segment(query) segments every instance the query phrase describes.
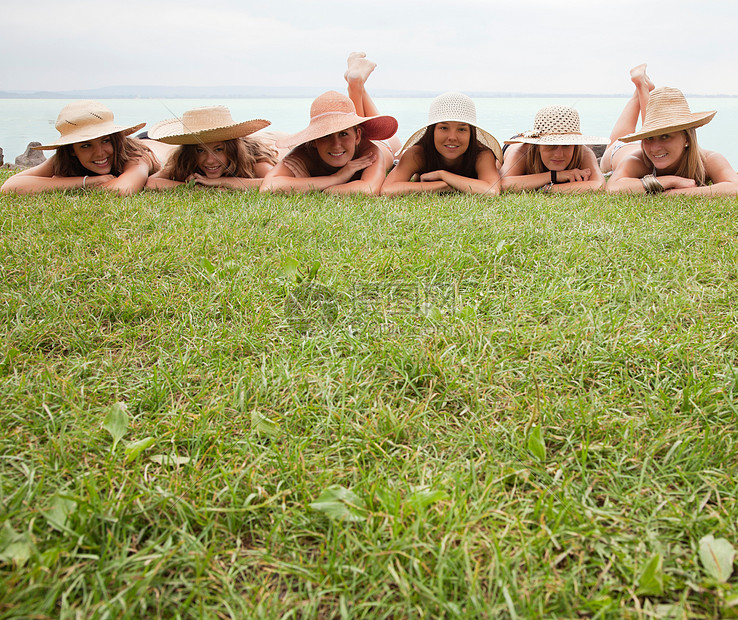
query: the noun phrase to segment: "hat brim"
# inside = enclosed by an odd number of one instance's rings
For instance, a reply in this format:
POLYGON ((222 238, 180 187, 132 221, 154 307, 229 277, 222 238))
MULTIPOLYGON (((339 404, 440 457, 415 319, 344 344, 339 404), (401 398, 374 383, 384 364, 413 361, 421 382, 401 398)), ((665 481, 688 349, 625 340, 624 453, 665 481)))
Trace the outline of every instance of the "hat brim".
MULTIPOLYGON (((475 127, 476 130, 477 140, 492 151, 498 161, 502 162, 502 149, 497 139, 485 130, 474 124, 464 120, 455 121, 451 119, 443 121, 438 121, 432 124, 437 124, 445 122, 459 122, 468 124, 475 127)), ((413 133, 396 155, 399 156, 405 151, 419 142, 422 138, 430 125, 428 125, 413 133)))
POLYGON ((191 145, 229 140, 247 136, 271 125, 270 121, 263 119, 255 119, 235 124, 196 131, 188 131, 181 118, 172 118, 155 124, 148 132, 148 138, 172 145, 191 145))
POLYGON ((363 137, 370 140, 385 140, 396 134, 398 127, 398 122, 393 116, 381 115, 370 117, 363 117, 356 115, 341 113, 329 113, 317 119, 312 119, 309 126, 305 129, 295 134, 289 135, 275 142, 278 148, 293 148, 299 145, 357 126, 362 127, 363 137))
POLYGON ((709 112, 691 113, 692 119, 685 121, 653 127, 649 127, 645 130, 631 134, 618 138, 620 141, 628 143, 663 134, 694 128, 700 127, 710 122, 715 115, 717 111, 707 111, 709 112))
POLYGON ((53 150, 64 146, 91 140, 116 133, 120 133, 127 136, 138 131, 144 127, 146 122, 135 125, 126 127, 113 124, 114 123, 102 123, 88 129, 69 134, 66 136, 46 145, 42 145, 30 147, 35 150, 53 150))
POLYGON ((594 136, 588 136, 577 134, 546 134, 536 137, 515 136, 503 142, 507 144, 523 143, 537 145, 561 145, 565 146, 588 145, 609 144, 609 138, 594 136))

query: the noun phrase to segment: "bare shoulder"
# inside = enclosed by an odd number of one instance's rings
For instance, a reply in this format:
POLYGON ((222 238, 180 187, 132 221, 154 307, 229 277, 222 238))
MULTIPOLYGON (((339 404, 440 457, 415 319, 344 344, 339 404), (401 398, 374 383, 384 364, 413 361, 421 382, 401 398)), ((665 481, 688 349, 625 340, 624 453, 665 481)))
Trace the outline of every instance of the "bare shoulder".
POLYGON ((526 174, 526 158, 530 145, 526 143, 514 143, 509 145, 505 151, 501 169, 501 173, 506 176, 516 176, 526 174))
POLYGON ((643 157, 642 151, 639 150, 629 154, 618 161, 611 178, 613 180, 620 178, 640 178, 652 172, 652 166, 646 163, 643 157))
POLYGON ((722 154, 715 151, 710 151, 705 149, 701 149, 705 164, 708 165, 712 163, 717 164, 729 164, 727 158, 722 154))
POLYGON ((423 168, 425 164, 425 159, 422 147, 416 144, 412 146, 403 153, 400 159, 401 163, 404 159, 406 165, 412 166, 415 170, 419 170, 423 168))
POLYGON ((505 151, 504 159, 521 157, 527 155, 530 145, 526 143, 513 143, 508 145, 505 151))
POLYGON ((591 147, 585 145, 582 152, 584 164, 588 166, 593 165, 597 166, 597 158, 594 152, 591 147))
POLYGON ((725 156, 717 152, 701 149, 701 154, 703 155, 706 175, 713 183, 726 181, 733 182, 738 182, 738 175, 725 156))

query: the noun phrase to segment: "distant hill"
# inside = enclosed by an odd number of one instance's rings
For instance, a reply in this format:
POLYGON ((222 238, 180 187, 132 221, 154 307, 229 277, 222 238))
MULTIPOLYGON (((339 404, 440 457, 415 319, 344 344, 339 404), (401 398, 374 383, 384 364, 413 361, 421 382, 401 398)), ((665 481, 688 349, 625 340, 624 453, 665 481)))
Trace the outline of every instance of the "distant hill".
MULTIPOLYGON (((204 99, 265 98, 313 98, 331 88, 322 87, 227 86, 200 87, 196 86, 132 86, 128 85, 65 91, 0 91, 0 98, 12 99, 21 98, 64 99, 126 99, 130 98, 173 99, 204 99)), ((466 91, 470 97, 531 97, 535 98, 568 97, 586 98, 593 97, 628 97, 626 93, 600 94, 566 93, 526 93, 466 91)), ((373 89, 372 94, 377 97, 402 98, 420 97, 425 98, 437 96, 438 92, 382 89, 373 89)), ((736 95, 705 95, 687 94, 688 97, 736 97, 736 95)))
MULTIPOLYGON (((99 88, 63 91, 0 91, 0 98, 106 99, 148 98, 219 99, 248 98, 313 98, 331 88, 323 87, 290 87, 246 86, 223 86, 209 87, 187 86, 141 86, 112 86, 99 88)), ((373 89, 372 94, 377 97, 403 98, 416 97, 435 97, 439 92, 381 89, 373 89)), ((496 92, 466 91, 471 97, 560 97, 569 95, 548 93, 534 94, 496 92)), ((623 97, 625 94, 598 95, 576 94, 577 97, 623 97)))
MULTIPOLYGON (((213 98, 221 99, 244 98, 313 98, 330 89, 319 87, 279 87, 235 86, 200 87, 195 86, 113 86, 100 88, 63 91, 0 91, 0 98, 69 98, 73 99, 148 98, 184 98, 188 99, 213 98)), ((374 89, 373 94, 379 97, 421 97, 434 96, 436 93, 411 91, 380 90, 374 89)))

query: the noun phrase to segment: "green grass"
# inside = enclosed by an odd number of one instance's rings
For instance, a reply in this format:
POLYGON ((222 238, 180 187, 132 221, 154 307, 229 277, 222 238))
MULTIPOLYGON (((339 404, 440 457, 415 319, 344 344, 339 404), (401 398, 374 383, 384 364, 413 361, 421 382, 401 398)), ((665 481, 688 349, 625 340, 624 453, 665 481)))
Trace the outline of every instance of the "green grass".
POLYGON ((709 534, 738 546, 738 385, 738 219, 735 199, 525 195, 488 199, 462 196, 398 198, 275 197, 231 192, 184 190, 124 198, 78 192, 30 197, 0 196, 0 558, 0 617, 579 617, 718 617, 738 612, 736 576, 720 583, 699 558, 700 539, 709 534), (128 424, 118 445, 103 424, 120 412, 124 402, 128 424))

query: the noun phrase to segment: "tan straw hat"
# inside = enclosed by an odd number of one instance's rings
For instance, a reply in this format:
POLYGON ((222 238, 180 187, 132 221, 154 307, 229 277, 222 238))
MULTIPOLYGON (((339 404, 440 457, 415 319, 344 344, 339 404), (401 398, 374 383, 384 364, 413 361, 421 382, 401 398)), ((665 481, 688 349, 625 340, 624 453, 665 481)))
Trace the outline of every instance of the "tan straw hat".
POLYGON ((223 141, 247 136, 270 125, 270 120, 256 119, 238 123, 234 121, 228 108, 224 106, 207 106, 186 111, 181 118, 175 118, 162 121, 152 126, 148 133, 149 138, 169 144, 182 145, 189 145, 223 141))
POLYGON ((618 138, 623 142, 631 142, 654 136, 702 126, 710 122, 717 111, 699 112, 692 113, 682 92, 676 88, 666 87, 661 87, 651 91, 649 101, 646 107, 645 119, 640 131, 618 138))
POLYGON ((438 96, 432 101, 429 109, 427 125, 413 134, 406 142, 400 152, 404 151, 419 142, 429 127, 436 124, 446 122, 454 122, 465 123, 475 127, 478 141, 490 149, 498 160, 502 161, 502 152, 499 142, 490 134, 477 125, 476 107, 472 99, 463 93, 455 92, 448 92, 438 96))
POLYGON ((521 143, 540 145, 572 145, 609 144, 609 138, 582 135, 580 128, 580 118, 578 112, 572 108, 556 105, 542 108, 536 113, 533 130, 524 132, 505 141, 506 144, 521 143))
POLYGON ((131 126, 122 126, 114 124, 114 119, 112 111, 104 105, 95 101, 87 100, 81 100, 69 104, 63 108, 59 114, 55 125, 61 136, 56 141, 49 144, 31 147, 38 150, 45 150, 56 149, 62 146, 91 140, 116 133, 121 133, 126 136, 140 130, 147 123, 142 123, 131 126))
POLYGON ((310 113, 310 121, 307 128, 297 133, 285 137, 277 141, 276 146, 280 148, 291 148, 334 133, 356 126, 361 125, 364 137, 371 140, 383 140, 391 137, 397 132, 398 122, 393 116, 381 115, 369 117, 358 116, 353 102, 347 97, 335 91, 328 91, 315 99, 311 106, 310 113))

